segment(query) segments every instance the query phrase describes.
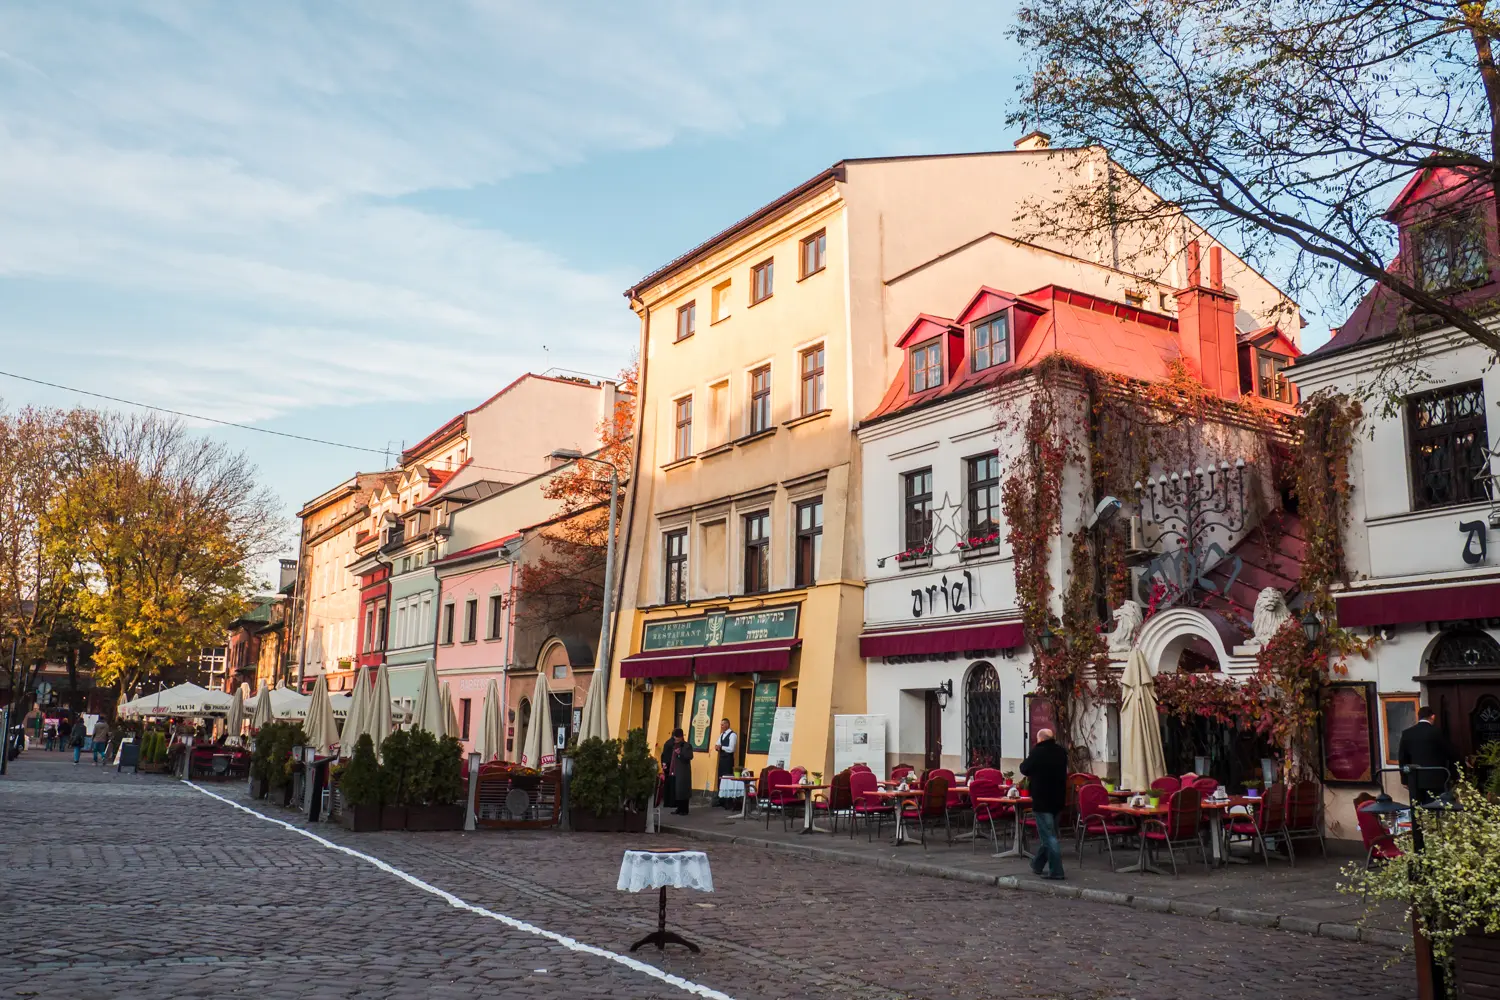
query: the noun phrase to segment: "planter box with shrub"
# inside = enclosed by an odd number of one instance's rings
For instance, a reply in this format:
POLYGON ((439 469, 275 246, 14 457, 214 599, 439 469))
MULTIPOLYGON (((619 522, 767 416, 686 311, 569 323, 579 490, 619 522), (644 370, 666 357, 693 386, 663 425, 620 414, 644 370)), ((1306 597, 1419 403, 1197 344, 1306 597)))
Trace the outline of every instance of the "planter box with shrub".
POLYGON ((645 827, 645 808, 656 787, 658 764, 650 753, 643 729, 631 730, 624 741, 592 738, 578 745, 571 753, 574 765, 570 789, 570 819, 573 830, 580 832, 643 832, 645 827))
POLYGON ((354 806, 346 804, 341 811, 340 822, 344 829, 357 833, 376 832, 382 830, 382 808, 378 805, 362 805, 354 806))

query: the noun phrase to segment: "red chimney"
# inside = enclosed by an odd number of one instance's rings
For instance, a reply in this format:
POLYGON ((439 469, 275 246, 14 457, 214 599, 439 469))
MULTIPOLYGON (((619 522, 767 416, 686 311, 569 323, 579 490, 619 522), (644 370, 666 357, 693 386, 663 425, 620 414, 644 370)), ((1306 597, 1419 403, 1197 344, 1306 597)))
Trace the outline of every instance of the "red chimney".
POLYGON ((1209 287, 1203 286, 1199 243, 1195 239, 1187 244, 1187 286, 1177 292, 1179 336, 1182 354, 1198 371, 1206 387, 1224 399, 1237 399, 1240 394, 1240 384, 1237 335, 1235 320, 1237 297, 1224 290, 1222 275, 1222 250, 1216 245, 1209 250, 1209 287))

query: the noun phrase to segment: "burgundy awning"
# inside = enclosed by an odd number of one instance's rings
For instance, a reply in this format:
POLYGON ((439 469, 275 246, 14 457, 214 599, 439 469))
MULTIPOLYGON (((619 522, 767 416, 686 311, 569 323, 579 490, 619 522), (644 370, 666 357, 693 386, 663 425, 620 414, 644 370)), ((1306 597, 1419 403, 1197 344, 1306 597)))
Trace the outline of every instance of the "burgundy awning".
POLYGON ((1337 598, 1338 623, 1344 627, 1385 625, 1500 617, 1500 582, 1461 586, 1343 596, 1337 598))
POLYGON ((621 662, 621 678, 645 678, 691 676, 693 661, 693 650, 674 649, 639 653, 625 657, 621 662))
POLYGON ((699 648, 694 654, 694 672, 699 675, 723 673, 742 673, 783 671, 788 668, 791 651, 801 646, 801 638, 753 641, 725 646, 699 648))
POLYGON ((860 651, 862 656, 869 658, 886 656, 936 654, 988 649, 1008 649, 1025 643, 1024 627, 1019 623, 936 626, 867 632, 860 636, 860 651))

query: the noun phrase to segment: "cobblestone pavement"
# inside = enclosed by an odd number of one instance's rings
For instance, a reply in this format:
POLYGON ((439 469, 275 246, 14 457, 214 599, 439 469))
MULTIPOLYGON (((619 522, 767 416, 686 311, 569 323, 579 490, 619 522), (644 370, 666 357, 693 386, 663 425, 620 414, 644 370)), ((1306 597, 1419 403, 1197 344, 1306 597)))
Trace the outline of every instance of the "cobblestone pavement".
MULTIPOLYGON (((1410 997, 1415 993, 1409 959, 1387 968, 1392 952, 1375 947, 796 858, 741 846, 709 846, 717 893, 673 893, 668 921, 704 947, 702 955, 645 949, 636 957, 680 979, 677 984, 460 909, 364 860, 336 851, 163 777, 126 775, 61 762, 60 755, 29 751, 0 786, 0 998, 254 997, 258 1000, 412 997, 452 998, 689 997, 696 983, 740 1000, 787 997, 893 1000, 897 998, 1173 998, 1410 997)), ((367 854, 471 903, 618 954, 655 924, 655 895, 614 892, 621 849, 640 839, 610 835, 498 834, 353 834, 316 824, 314 833, 367 854)), ((275 818, 294 821, 291 813, 248 801, 237 783, 207 788, 275 818)))

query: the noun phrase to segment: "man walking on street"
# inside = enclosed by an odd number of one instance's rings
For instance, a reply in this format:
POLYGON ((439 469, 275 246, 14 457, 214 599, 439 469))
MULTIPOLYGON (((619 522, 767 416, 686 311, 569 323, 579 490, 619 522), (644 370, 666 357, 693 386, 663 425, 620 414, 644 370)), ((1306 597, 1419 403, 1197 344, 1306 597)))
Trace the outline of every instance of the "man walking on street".
POLYGON ((96 723, 92 736, 92 749, 93 763, 98 764, 102 756, 108 762, 109 728, 107 721, 101 716, 96 723))
POLYGON ((1066 801, 1067 771, 1067 752, 1055 742, 1053 732, 1047 728, 1037 731, 1037 744, 1020 766, 1020 772, 1029 779, 1028 793, 1032 801, 1031 806, 1041 844, 1031 862, 1032 873, 1041 877, 1044 863, 1050 868, 1044 878, 1061 881, 1064 877, 1058 834, 1058 820, 1066 801))
POLYGON ((1436 723, 1436 712, 1431 706, 1424 706, 1418 710, 1418 722, 1401 733, 1398 754, 1402 777, 1414 804, 1425 804, 1444 792, 1454 769, 1455 757, 1445 735, 1436 723))

